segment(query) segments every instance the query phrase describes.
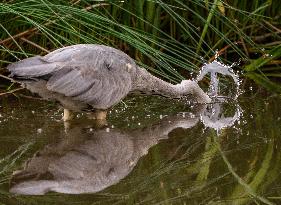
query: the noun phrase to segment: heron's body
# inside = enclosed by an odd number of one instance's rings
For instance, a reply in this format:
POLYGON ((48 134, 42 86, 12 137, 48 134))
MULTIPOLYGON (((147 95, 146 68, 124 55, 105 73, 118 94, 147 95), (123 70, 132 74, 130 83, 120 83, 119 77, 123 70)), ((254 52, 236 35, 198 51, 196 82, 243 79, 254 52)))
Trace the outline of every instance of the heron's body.
POLYGON ((74 111, 93 110, 105 110, 121 101, 125 96, 131 92, 141 92, 147 94, 156 94, 174 98, 178 98, 188 94, 195 94, 198 102, 208 102, 209 98, 199 87, 194 81, 183 81, 183 83, 177 85, 173 85, 153 76, 144 69, 137 66, 134 60, 121 51, 104 45, 83 44, 66 47, 56 50, 44 56, 37 56, 14 63, 8 66, 11 76, 16 80, 21 82, 26 88, 48 100, 54 100, 59 102, 66 109, 74 111))

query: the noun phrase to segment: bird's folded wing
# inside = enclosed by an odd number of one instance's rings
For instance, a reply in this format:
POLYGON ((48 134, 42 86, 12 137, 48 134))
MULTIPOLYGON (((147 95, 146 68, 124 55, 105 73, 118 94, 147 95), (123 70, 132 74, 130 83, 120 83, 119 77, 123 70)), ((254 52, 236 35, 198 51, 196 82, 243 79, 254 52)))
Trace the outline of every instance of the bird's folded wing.
POLYGON ((125 54, 115 49, 102 46, 93 46, 77 45, 59 49, 43 57, 38 56, 26 59, 10 65, 8 68, 11 72, 11 76, 19 76, 23 79, 41 80, 45 80, 47 89, 53 92, 59 93, 85 103, 93 105, 97 108, 105 109, 117 103, 129 93, 131 88, 132 82, 131 76, 126 67, 128 63, 134 64, 134 62, 125 54))
POLYGON ((33 56, 35 57, 28 58, 9 65, 7 68, 11 73, 10 77, 18 77, 27 79, 37 77, 46 75, 55 71, 59 66, 59 64, 55 63, 45 62, 41 56, 33 56))

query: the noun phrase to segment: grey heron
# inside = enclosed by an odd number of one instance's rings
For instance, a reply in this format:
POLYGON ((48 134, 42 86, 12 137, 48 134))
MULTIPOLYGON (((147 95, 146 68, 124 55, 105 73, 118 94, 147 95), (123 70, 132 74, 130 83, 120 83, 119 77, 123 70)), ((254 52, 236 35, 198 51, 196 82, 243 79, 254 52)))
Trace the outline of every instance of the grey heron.
POLYGON ((184 80, 179 84, 175 85, 164 81, 154 76, 144 69, 138 66, 133 59, 123 52, 119 50, 105 45, 85 44, 81 44, 60 48, 44 56, 39 56, 31 57, 11 64, 6 68, 11 72, 10 76, 16 81, 21 82, 24 87, 48 100, 53 100, 58 102, 64 107, 64 115, 63 120, 66 121, 72 118, 72 112, 89 111, 93 111, 95 119, 106 119, 106 110, 121 101, 124 97, 130 93, 141 93, 149 95, 158 95, 171 98, 180 98, 190 95, 199 103, 207 103, 211 101, 209 97, 198 85, 195 81, 189 80, 184 80))

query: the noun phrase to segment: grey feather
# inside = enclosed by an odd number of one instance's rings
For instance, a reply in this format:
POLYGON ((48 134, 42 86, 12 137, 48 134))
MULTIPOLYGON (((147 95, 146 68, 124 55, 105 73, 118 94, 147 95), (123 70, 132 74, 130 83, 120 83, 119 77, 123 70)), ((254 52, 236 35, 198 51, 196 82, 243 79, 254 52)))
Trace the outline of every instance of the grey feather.
POLYGON ((80 44, 59 49, 52 52, 43 57, 37 56, 14 63, 8 66, 11 76, 17 79, 31 79, 36 81, 29 81, 23 82, 25 87, 45 98, 58 101, 67 109, 78 111, 87 107, 90 105, 94 108, 99 109, 106 109, 116 104, 128 94, 137 91, 141 91, 149 94, 154 93, 169 97, 174 97, 178 98, 187 94, 198 94, 204 102, 209 99, 199 87, 193 86, 173 85, 153 76, 144 69, 137 66, 133 59, 121 51, 104 45, 84 44, 80 44))
POLYGON ((106 109, 117 103, 129 93, 132 87, 132 78, 137 67, 133 59, 132 59, 124 53, 116 49, 101 45, 82 45, 71 46, 59 49, 43 57, 38 56, 26 59, 10 65, 8 68, 11 72, 11 76, 15 76, 28 79, 29 78, 40 77, 49 74, 50 78, 46 80, 45 90, 34 88, 31 87, 39 85, 31 82, 25 83, 25 86, 31 90, 35 91, 44 98, 54 98, 59 101, 67 108, 70 108, 66 105, 74 103, 66 103, 57 97, 56 93, 57 93, 69 98, 66 99, 80 103, 79 109, 88 105, 100 109, 106 109), (133 66, 129 73, 126 67, 128 63, 133 66), (49 96, 45 96, 47 92, 49 96))
POLYGON ((27 78, 42 76, 50 73, 54 71, 58 66, 58 65, 54 63, 50 63, 43 60, 41 56, 36 56, 34 57, 28 58, 15 63, 9 65, 7 68, 11 73, 10 77, 16 76, 29 79, 27 78))
POLYGON ((50 91, 57 92, 69 97, 78 95, 84 92, 89 89, 89 87, 94 83, 90 81, 86 81, 81 75, 80 71, 78 70, 67 67, 64 67, 57 72, 53 74, 51 78, 49 79, 47 83, 47 87, 50 91))

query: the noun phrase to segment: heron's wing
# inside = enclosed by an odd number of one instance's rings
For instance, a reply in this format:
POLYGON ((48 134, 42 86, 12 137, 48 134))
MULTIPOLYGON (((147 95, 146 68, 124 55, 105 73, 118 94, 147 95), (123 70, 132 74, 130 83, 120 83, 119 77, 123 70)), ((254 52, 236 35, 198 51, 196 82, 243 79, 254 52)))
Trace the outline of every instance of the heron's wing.
POLYGON ((71 46, 58 49, 50 53, 43 57, 41 56, 36 56, 29 58, 10 64, 7 68, 11 73, 11 77, 18 77, 23 79, 27 79, 34 78, 50 74, 61 69, 65 64, 70 63, 75 59, 73 57, 81 56, 81 58, 85 60, 85 53, 84 55, 81 49, 84 47, 82 45, 78 45, 76 46, 71 46))
POLYGON ((23 79, 42 79, 47 81, 46 86, 48 90, 54 92, 62 94, 67 97, 71 97, 75 100, 91 105, 96 108, 105 109, 117 103, 129 93, 131 89, 132 79, 131 80, 132 72, 136 68, 134 61, 124 53, 118 50, 109 47, 97 45, 76 45, 59 49, 43 57, 38 56, 15 63, 8 67, 12 74, 12 76, 17 76, 23 79), (128 63, 132 65, 129 72, 127 68, 128 63))
POLYGON ((16 77, 23 78, 27 79, 37 77, 46 75, 53 72, 59 65, 55 63, 45 62, 41 56, 35 56, 30 58, 29 58, 19 61, 15 63, 10 64, 7 68, 11 73, 10 77, 16 77))
POLYGON ((80 71, 76 69, 69 66, 70 67, 64 67, 60 68, 57 72, 52 73, 51 77, 48 80, 47 85, 47 89, 54 92, 60 93, 66 96, 71 97, 78 95, 84 92, 90 88, 95 82, 95 79, 87 79, 83 77, 80 71))
POLYGON ((75 100, 89 104, 96 108, 105 109, 117 103, 130 92, 132 83, 131 72, 128 72, 127 66, 128 62, 134 65, 134 61, 125 54, 118 52, 114 49, 108 47, 100 48, 83 46, 73 52, 67 50, 63 50, 52 56, 46 56, 46 60, 52 62, 63 63, 64 66, 57 71, 53 73, 51 78, 47 81, 47 88, 52 91, 71 97, 75 100), (66 51, 66 55, 62 54, 66 51))
POLYGON ((47 83, 47 89, 54 92, 60 93, 66 96, 71 97, 75 100, 91 105, 96 108, 103 109, 108 108, 117 103, 128 94, 131 88, 131 79, 129 75, 122 73, 112 72, 106 69, 107 68, 101 69, 92 69, 86 74, 80 70, 72 67, 65 67, 54 73, 47 83))

